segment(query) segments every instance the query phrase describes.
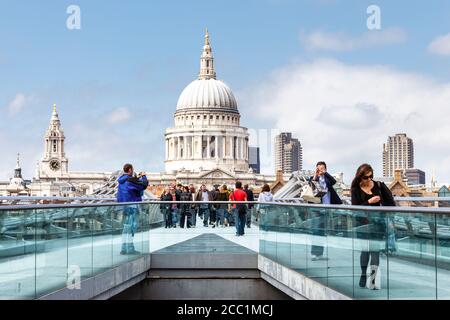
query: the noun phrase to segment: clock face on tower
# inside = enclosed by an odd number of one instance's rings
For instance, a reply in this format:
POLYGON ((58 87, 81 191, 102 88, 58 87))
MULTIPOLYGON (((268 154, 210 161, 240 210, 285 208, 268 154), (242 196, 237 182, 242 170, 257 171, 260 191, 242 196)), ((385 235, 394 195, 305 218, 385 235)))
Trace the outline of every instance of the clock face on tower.
POLYGON ((56 171, 60 169, 60 162, 57 160, 51 160, 49 164, 51 170, 56 171))

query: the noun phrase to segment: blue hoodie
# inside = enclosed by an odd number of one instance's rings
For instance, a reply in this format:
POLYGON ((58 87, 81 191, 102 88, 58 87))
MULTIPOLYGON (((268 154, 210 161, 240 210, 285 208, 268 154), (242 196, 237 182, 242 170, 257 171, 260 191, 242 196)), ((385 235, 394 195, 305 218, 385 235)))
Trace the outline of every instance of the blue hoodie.
POLYGON ((117 202, 141 202, 143 193, 146 188, 147 188, 148 184, 147 178, 144 176, 138 179, 132 177, 127 174, 124 174, 118 178, 118 183, 117 202))

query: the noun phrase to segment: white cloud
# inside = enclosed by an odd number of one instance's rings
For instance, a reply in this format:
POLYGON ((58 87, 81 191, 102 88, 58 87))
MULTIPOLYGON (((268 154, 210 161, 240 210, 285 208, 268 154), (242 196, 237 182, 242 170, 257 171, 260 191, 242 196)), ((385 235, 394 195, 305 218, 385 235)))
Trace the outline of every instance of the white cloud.
POLYGON ((338 127, 342 129, 367 129, 367 119, 370 118, 371 125, 378 125, 383 120, 383 116, 378 107, 373 105, 372 105, 362 103, 351 106, 333 106, 323 107, 316 120, 324 124, 338 127))
POLYGON ((128 108, 124 107, 119 107, 121 108, 117 108, 110 113, 106 116, 106 122, 111 125, 113 125, 129 120, 131 117, 131 113, 128 108))
POLYGON ((75 171, 79 170, 88 171, 113 171, 120 170, 124 163, 132 163, 137 170, 158 171, 163 168, 164 154, 164 145, 161 141, 161 136, 157 134, 146 134, 150 132, 164 132, 160 123, 148 123, 147 118, 143 117, 136 120, 136 126, 116 126, 112 128, 106 124, 99 123, 94 119, 90 121, 81 123, 77 123, 69 127, 65 130, 66 140, 66 155, 69 159, 70 163, 70 170, 75 171))
POLYGON ((429 44, 428 48, 429 52, 440 55, 450 55, 450 34, 440 36, 436 38, 429 44))
POLYGON ((14 116, 20 112, 26 105, 28 103, 32 100, 32 98, 26 96, 22 93, 18 93, 14 98, 8 105, 8 111, 10 116, 14 116))
POLYGON ((353 37, 341 32, 336 32, 316 31, 309 33, 301 32, 300 36, 300 40, 307 50, 313 50, 349 51, 359 49, 401 43, 407 40, 406 32, 400 28, 389 28, 378 31, 368 31, 357 37, 353 37))
MULTIPOLYGON (((389 135, 405 132, 415 141, 415 166, 427 171, 429 180, 433 168, 441 179, 450 180, 450 159, 449 155, 450 141, 450 83, 439 83, 434 80, 416 74, 403 72, 382 66, 350 65, 333 60, 318 60, 309 64, 290 65, 273 73, 263 85, 247 90, 247 94, 241 97, 248 110, 259 110, 253 115, 265 121, 272 121, 274 128, 281 128, 285 131, 292 131, 300 140, 304 148, 304 162, 306 168, 312 168, 317 160, 329 161, 331 171, 343 171, 348 182, 359 164, 365 162, 370 162, 376 167, 376 175, 381 175, 382 153, 382 146, 389 135)), ((273 167, 264 169, 273 171, 273 167)))

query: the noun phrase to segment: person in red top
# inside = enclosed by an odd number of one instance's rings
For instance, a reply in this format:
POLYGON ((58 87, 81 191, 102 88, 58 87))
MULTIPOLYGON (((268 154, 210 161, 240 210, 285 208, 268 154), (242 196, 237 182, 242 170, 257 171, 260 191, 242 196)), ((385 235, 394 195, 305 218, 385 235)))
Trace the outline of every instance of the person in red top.
MULTIPOLYGON (((233 204, 233 212, 235 217, 236 225, 236 236, 240 236, 244 235, 244 227, 246 222, 246 218, 247 206, 244 204, 233 204)), ((237 201, 235 202, 243 201, 247 201, 247 196, 246 192, 242 190, 242 183, 238 180, 235 185, 237 189, 230 194, 230 201, 237 201)))

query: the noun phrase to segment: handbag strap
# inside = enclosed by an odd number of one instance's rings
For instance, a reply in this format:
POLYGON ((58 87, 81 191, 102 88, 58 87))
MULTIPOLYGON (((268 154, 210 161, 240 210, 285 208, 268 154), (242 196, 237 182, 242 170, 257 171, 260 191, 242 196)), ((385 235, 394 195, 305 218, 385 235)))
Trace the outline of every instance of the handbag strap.
POLYGON ((380 191, 380 206, 383 206, 383 197, 382 193, 383 195, 382 185, 380 181, 376 181, 376 185, 377 184, 380 191))

